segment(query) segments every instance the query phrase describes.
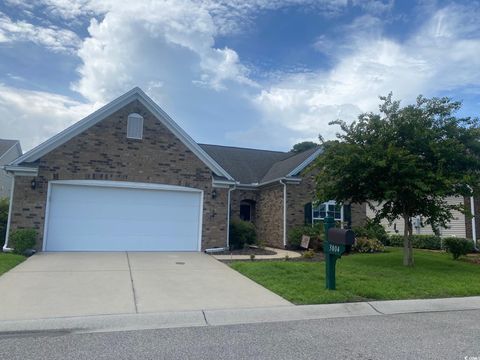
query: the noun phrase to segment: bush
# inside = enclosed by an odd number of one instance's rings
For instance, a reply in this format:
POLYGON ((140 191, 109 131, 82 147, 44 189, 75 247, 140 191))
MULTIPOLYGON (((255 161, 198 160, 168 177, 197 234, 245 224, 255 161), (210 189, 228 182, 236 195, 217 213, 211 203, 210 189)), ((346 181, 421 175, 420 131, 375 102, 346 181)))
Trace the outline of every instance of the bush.
MULTIPOLYGON (((425 249, 436 250, 442 250, 442 240, 439 236, 433 235, 412 235, 412 242, 413 248, 425 249)), ((403 235, 390 235, 384 245, 389 246, 399 247, 403 247, 404 240, 403 235)))
POLYGON ((9 202, 7 198, 3 198, 5 199, 0 199, 0 248, 2 248, 4 244, 5 241, 7 224, 8 220, 9 202))
POLYGON ((308 259, 313 259, 315 256, 315 252, 312 250, 308 250, 306 251, 302 254, 302 256, 303 258, 308 259))
POLYGON ((317 222, 312 226, 299 226, 291 228, 288 232, 288 243, 290 248, 295 249, 299 249, 301 244, 302 236, 305 235, 310 236, 310 247, 318 250, 322 250, 323 239, 324 235, 324 231, 323 222, 317 222))
POLYGON ((376 239, 377 240, 384 244, 388 241, 388 235, 384 227, 379 223, 372 220, 368 219, 365 226, 353 228, 355 235, 360 238, 376 239))
POLYGON ((256 243, 256 231, 254 226, 251 222, 238 220, 233 220, 230 225, 229 239, 230 249, 243 249, 247 245, 251 245, 256 243))
POLYGON ((354 251, 361 253, 368 253, 383 252, 384 250, 384 245, 378 240, 364 237, 360 237, 356 239, 355 243, 352 247, 354 251))
POLYGON ((35 229, 20 229, 11 233, 9 239, 10 243, 9 244, 14 250, 15 253, 23 255, 28 249, 34 249, 36 243, 37 233, 35 229))
POLYGON ((472 241, 462 238, 449 237, 444 239, 444 245, 446 250, 452 254, 453 258, 453 259, 457 260, 460 256, 468 254, 468 253, 473 251, 473 245, 472 241))

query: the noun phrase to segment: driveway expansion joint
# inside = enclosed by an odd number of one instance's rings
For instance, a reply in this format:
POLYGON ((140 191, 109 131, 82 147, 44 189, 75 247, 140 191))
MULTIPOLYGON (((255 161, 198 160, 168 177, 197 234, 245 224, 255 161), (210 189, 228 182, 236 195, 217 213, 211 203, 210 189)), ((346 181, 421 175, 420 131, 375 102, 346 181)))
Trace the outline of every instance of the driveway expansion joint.
POLYGON ((132 273, 129 256, 128 252, 125 252, 127 260, 127 265, 128 263, 130 277, 132 289, 134 305, 135 309, 135 313, 138 313, 138 311, 136 295, 134 283, 132 275, 132 273))

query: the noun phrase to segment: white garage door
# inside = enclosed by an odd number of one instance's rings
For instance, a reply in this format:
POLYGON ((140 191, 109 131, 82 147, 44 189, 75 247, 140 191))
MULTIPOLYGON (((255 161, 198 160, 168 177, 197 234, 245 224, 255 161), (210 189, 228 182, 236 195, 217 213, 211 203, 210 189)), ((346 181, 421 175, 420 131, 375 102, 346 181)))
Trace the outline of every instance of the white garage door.
POLYGON ((47 251, 200 251, 202 195, 201 190, 168 186, 102 181, 50 182, 44 248, 47 251))

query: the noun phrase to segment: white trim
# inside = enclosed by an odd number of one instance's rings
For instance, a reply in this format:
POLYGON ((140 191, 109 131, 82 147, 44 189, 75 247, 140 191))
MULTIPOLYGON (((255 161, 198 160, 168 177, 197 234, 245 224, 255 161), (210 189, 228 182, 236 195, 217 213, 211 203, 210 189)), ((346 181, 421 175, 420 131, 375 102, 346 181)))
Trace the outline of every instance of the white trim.
POLYGON ((287 200, 287 196, 286 183, 285 183, 281 180, 279 180, 280 184, 284 185, 283 186, 283 244, 285 248, 287 245, 286 222, 287 210, 287 208, 286 210, 287 200))
POLYGON ((53 185, 62 185, 85 186, 99 187, 120 188, 147 189, 152 190, 175 191, 191 192, 200 193, 199 220, 199 225, 197 251, 201 251, 203 222, 203 215, 204 191, 200 189, 164 184, 145 183, 98 180, 57 180, 48 182, 46 208, 45 213, 43 242, 42 247, 42 251, 46 251, 46 246, 48 238, 48 224, 50 208, 50 204, 51 190, 53 185))
POLYGON ((283 178, 278 178, 268 181, 261 183, 257 183, 247 184, 237 183, 238 187, 238 188, 253 189, 273 183, 284 181, 287 183, 297 184, 301 182, 302 180, 301 178, 297 178, 281 177, 283 178))
POLYGON ((166 127, 177 137, 200 159, 215 173, 232 181, 234 179, 212 158, 182 129, 178 126, 171 117, 167 114, 149 97, 139 88, 136 87, 129 91, 98 110, 64 130, 13 161, 10 165, 18 165, 24 162, 34 162, 46 154, 74 137, 107 117, 120 109, 125 105, 135 100, 139 101, 166 127))
POLYGON ((317 150, 299 165, 295 168, 289 173, 288 172, 287 177, 293 176, 296 175, 309 165, 312 162, 321 154, 323 149, 321 148, 320 148, 317 150))
POLYGON ((204 196, 204 192, 203 190, 195 189, 200 191, 200 198, 199 225, 198 224, 199 228, 198 234, 199 233, 198 245, 197 250, 200 251, 201 251, 202 239, 203 219, 203 210, 204 196))
POLYGON ((13 250, 8 247, 9 238, 10 226, 13 204, 13 200, 15 184, 15 177, 13 176, 11 187, 10 195, 9 210, 8 214, 6 231, 5 240, 3 247, 4 252, 13 250))
POLYGON ((12 165, 7 165, 3 167, 5 171, 9 172, 16 176, 37 176, 38 174, 38 168, 34 167, 28 167, 12 165))

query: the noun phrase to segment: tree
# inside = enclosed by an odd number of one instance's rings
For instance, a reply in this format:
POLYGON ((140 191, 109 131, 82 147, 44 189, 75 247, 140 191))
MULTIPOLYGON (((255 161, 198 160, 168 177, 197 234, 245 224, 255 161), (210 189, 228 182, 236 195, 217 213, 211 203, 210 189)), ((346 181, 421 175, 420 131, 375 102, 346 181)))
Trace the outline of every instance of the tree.
POLYGON ((447 204, 445 198, 449 196, 470 196, 479 189, 480 173, 480 122, 478 118, 458 118, 453 115, 461 108, 461 103, 447 98, 436 98, 428 99, 422 96, 418 97, 415 104, 400 108, 400 101, 393 101, 391 92, 387 97, 381 97, 380 114, 366 113, 359 116, 358 120, 349 125, 340 119, 331 123, 341 126, 336 140, 323 143, 324 151, 313 166, 319 170, 317 181, 317 196, 321 199, 334 199, 340 202, 367 203, 375 213, 375 220, 386 219, 392 221, 402 217, 404 221, 404 266, 414 266, 412 243, 412 217, 421 216, 434 230, 445 226, 453 218, 452 210, 468 211, 461 206, 447 204))
POLYGON ((291 152, 296 153, 300 153, 307 150, 311 149, 318 146, 319 144, 316 143, 311 141, 304 141, 294 145, 290 151, 291 152))

